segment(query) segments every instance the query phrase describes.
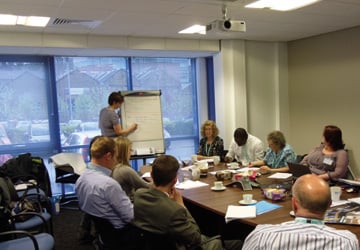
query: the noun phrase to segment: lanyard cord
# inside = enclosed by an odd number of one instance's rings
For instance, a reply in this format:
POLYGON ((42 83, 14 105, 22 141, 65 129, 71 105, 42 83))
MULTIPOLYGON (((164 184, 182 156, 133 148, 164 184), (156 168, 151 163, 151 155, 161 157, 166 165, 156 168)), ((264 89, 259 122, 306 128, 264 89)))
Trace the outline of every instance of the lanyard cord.
POLYGON ((205 150, 206 156, 210 156, 209 155, 211 148, 211 144, 209 144, 206 142, 205 146, 205 150))
POLYGON ((311 224, 324 225, 324 222, 322 220, 316 219, 312 219, 301 217, 296 217, 295 220, 296 222, 305 223, 303 224, 307 223, 311 224))

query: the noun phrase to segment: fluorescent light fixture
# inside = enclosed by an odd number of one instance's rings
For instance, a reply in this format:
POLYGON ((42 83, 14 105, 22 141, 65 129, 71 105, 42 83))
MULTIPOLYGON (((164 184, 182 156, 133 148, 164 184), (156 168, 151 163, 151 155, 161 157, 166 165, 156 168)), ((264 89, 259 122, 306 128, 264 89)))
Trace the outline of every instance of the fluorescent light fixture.
POLYGON ((273 10, 283 11, 287 11, 296 9, 312 4, 322 0, 259 0, 257 1, 252 3, 245 6, 247 8, 269 8, 273 10))
POLYGON ((17 24, 21 25, 30 26, 41 27, 45 27, 49 21, 50 19, 50 17, 32 16, 22 17, 24 16, 18 16, 18 20, 17 24), (21 23, 18 22, 21 20, 21 23))
POLYGON ((195 25, 191 26, 185 29, 178 32, 180 34, 200 34, 205 35, 206 33, 206 26, 200 25, 195 25))
POLYGON ((46 26, 50 19, 50 17, 30 16, 18 16, 14 15, 0 14, 0 25, 20 25, 29 26, 40 27, 44 27, 46 26))
POLYGON ((16 25, 17 18, 18 17, 14 15, 0 14, 0 25, 16 25))

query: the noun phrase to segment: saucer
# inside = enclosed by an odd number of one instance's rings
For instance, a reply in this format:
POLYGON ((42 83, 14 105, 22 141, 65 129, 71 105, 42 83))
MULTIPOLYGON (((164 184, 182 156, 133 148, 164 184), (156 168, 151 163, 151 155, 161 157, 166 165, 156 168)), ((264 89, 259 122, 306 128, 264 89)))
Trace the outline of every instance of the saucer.
POLYGON ((228 169, 232 170, 236 170, 240 168, 239 166, 229 166, 228 169))
POLYGON ((249 203, 245 202, 244 200, 240 200, 239 203, 239 204, 244 205, 251 205, 257 203, 257 201, 255 200, 253 200, 249 203))
POLYGON ((220 188, 217 188, 213 186, 212 188, 211 186, 211 190, 216 191, 223 191, 227 188, 224 186, 220 188))

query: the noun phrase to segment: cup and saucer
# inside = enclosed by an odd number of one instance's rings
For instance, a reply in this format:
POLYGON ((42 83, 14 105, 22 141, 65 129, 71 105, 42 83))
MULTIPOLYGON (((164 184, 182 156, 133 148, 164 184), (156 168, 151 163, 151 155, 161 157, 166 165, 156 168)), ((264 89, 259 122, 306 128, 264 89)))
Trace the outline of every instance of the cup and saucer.
POLYGON ((221 181, 216 181, 215 180, 214 185, 215 186, 211 187, 211 190, 216 191, 223 191, 227 188, 223 185, 223 182, 221 181))
POLYGON ((236 170, 240 168, 239 164, 236 162, 231 163, 227 164, 229 170, 236 170))
POLYGON ((243 199, 239 201, 239 204, 244 205, 252 205, 257 203, 257 201, 253 199, 253 195, 251 194, 243 194, 243 199))
POLYGON ((244 205, 252 205, 257 203, 257 200, 245 201, 246 200, 241 200, 240 199, 239 204, 244 205))

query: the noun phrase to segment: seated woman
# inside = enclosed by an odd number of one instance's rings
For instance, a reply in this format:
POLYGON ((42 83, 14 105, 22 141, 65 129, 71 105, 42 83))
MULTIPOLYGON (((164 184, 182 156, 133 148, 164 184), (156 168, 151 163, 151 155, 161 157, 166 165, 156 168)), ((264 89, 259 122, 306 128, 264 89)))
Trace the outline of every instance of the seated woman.
POLYGON ((289 167, 287 166, 287 162, 296 162, 296 155, 294 151, 290 145, 286 143, 285 137, 282 132, 278 131, 274 131, 267 135, 268 146, 269 145, 266 151, 265 156, 263 160, 250 163, 249 166, 252 167, 259 166, 261 172, 289 172, 289 167))
POLYGON ((128 138, 124 137, 116 137, 115 141, 118 146, 118 163, 112 171, 111 177, 118 181, 123 189, 126 193, 132 202, 133 202, 134 195, 135 191, 139 188, 148 188, 151 184, 142 179, 136 171, 130 166, 130 162, 132 143, 128 138))
POLYGON ((323 136, 323 140, 322 144, 314 149, 307 155, 304 158, 300 163, 306 165, 308 165, 312 173, 319 175, 322 179, 327 180, 335 180, 346 177, 348 171, 348 167, 349 161, 347 152, 344 150, 344 146, 342 138, 342 131, 336 126, 332 125, 328 125, 324 127, 323 136))
POLYGON ((202 124, 201 129, 201 137, 202 137, 199 144, 199 148, 197 154, 197 159, 200 160, 210 158, 213 156, 222 156, 224 148, 224 144, 222 138, 218 136, 219 132, 219 130, 214 121, 210 120, 207 120, 202 124))

